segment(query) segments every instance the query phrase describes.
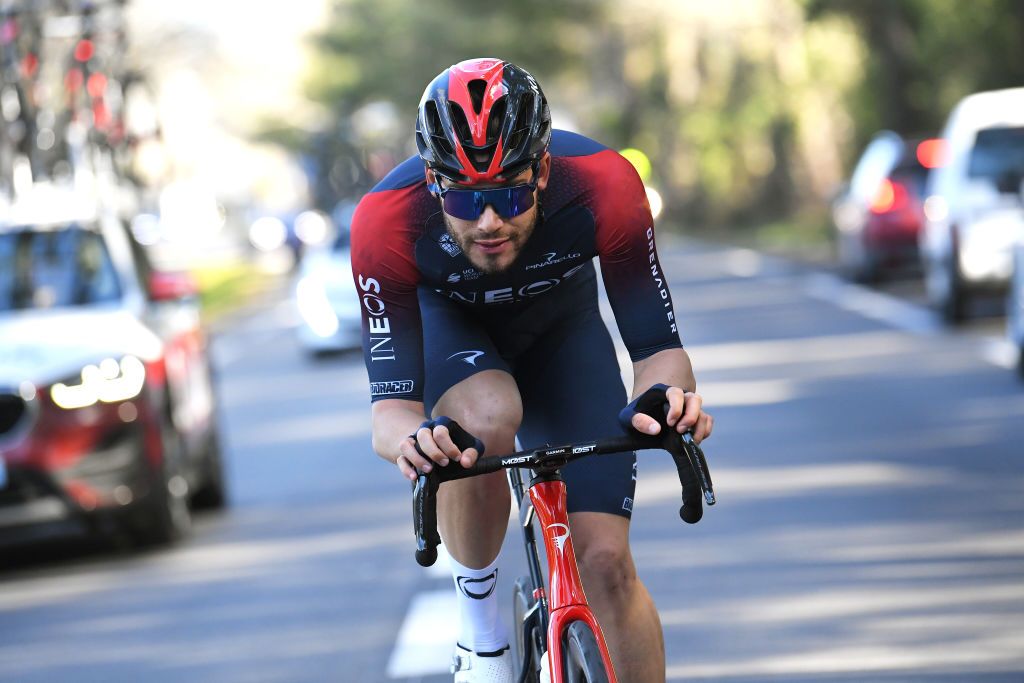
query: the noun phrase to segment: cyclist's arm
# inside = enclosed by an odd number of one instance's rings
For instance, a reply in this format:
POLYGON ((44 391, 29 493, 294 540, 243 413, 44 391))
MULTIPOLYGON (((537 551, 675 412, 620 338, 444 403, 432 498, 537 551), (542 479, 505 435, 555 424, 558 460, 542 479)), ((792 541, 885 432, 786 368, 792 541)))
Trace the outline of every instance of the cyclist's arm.
MULTIPOLYGON (((374 403, 372 407, 373 445, 376 452, 383 458, 395 464, 407 479, 416 480, 416 469, 428 472, 437 464, 444 466, 451 460, 459 462, 466 467, 472 466, 479 454, 478 449, 473 447, 462 450, 454 443, 447 426, 436 425, 429 429, 423 426, 424 418, 424 406, 423 402, 394 399, 385 399, 374 403), (416 450, 413 434, 418 441, 420 449, 416 450)), ((470 439, 472 435, 463 435, 470 439)))
MULTIPOLYGON (((655 383, 670 385, 667 395, 670 405, 667 422, 681 432, 691 428, 698 442, 711 433, 712 418, 702 411, 702 398, 695 393, 696 383, 689 356, 682 347, 668 284, 657 254, 653 222, 642 181, 628 162, 619 155, 609 151, 603 167, 605 173, 596 177, 595 198, 596 235, 604 282, 620 333, 634 364, 634 399, 655 383)), ((655 420, 639 413, 633 417, 633 426, 642 431, 658 430, 655 420)))
MULTIPOLYGON (((696 382, 689 357, 684 348, 662 350, 649 357, 633 363, 634 377, 633 400, 656 383, 669 384, 666 394, 670 407, 666 417, 667 423, 681 433, 692 428, 695 441, 699 443, 710 434, 713 427, 713 418, 702 410, 703 399, 696 393, 696 382)), ((658 433, 657 422, 648 416, 639 413, 632 418, 633 426, 641 432, 658 433)))
POLYGON ((373 403, 371 408, 372 420, 372 442, 374 451, 382 458, 396 464, 400 456, 408 455, 408 449, 404 449, 405 441, 411 447, 411 440, 407 438, 416 432, 425 418, 423 402, 398 399, 384 399, 373 403))

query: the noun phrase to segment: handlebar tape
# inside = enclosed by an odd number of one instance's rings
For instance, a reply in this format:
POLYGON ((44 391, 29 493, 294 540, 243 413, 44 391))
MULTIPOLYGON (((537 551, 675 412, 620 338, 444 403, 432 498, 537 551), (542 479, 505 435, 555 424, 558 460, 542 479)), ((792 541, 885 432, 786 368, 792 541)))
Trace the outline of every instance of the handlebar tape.
POLYGON ((687 444, 675 430, 667 424, 666 418, 669 407, 666 396, 667 385, 659 383, 652 386, 626 406, 619 414, 618 418, 621 426, 626 433, 635 433, 635 429, 632 425, 632 417, 641 412, 658 421, 661 426, 662 447, 670 453, 674 460, 682 489, 682 504, 679 513, 682 520, 691 524, 698 522, 703 516, 702 497, 703 488, 699 473, 707 469, 694 451, 696 445, 691 442, 687 444))
MULTIPOLYGON (((417 547, 415 552, 416 562, 425 567, 433 565, 437 557, 437 547, 441 542, 437 531, 436 498, 437 491, 442 479, 438 475, 432 476, 419 471, 414 487, 413 506, 414 525, 417 547)), ((469 448, 475 448, 481 457, 485 449, 483 442, 465 430, 454 419, 444 416, 422 422, 419 429, 426 428, 432 431, 436 426, 445 426, 453 442, 461 452, 469 448)), ((419 445, 415 433, 412 437, 417 452, 426 457, 419 445)))

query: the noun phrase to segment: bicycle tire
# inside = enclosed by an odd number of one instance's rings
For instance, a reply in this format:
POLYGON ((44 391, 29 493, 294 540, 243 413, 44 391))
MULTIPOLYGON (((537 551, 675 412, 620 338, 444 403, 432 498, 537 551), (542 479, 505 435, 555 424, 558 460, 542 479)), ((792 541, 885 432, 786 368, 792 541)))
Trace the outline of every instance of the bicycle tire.
POLYGON ((610 679, 595 634, 587 623, 582 621, 573 621, 566 630, 564 637, 564 650, 563 675, 566 683, 607 683, 610 679))
POLYGON ((540 662, 538 658, 544 654, 537 651, 536 645, 538 638, 534 628, 526 629, 526 616, 536 603, 530 581, 527 576, 521 576, 514 581, 513 594, 514 626, 513 659, 515 680, 525 683, 539 683, 539 672, 540 662), (524 651, 527 655, 526 665, 532 669, 523 676, 524 651))

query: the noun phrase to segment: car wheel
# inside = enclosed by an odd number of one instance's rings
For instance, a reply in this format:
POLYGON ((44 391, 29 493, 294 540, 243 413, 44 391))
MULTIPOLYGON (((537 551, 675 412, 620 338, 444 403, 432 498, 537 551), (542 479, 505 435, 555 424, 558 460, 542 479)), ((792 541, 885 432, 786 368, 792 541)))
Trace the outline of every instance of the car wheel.
POLYGON ((871 255, 863 242, 863 236, 859 234, 840 233, 837 244, 837 255, 841 271, 844 277, 859 282, 867 283, 873 281, 877 276, 877 270, 871 255))
POLYGON ((195 509, 221 509, 226 507, 228 498, 226 478, 224 470, 222 449, 217 429, 214 425, 208 440, 208 444, 201 463, 202 478, 198 488, 192 499, 192 504, 195 509))
POLYGON ((956 267, 956 254, 949 259, 943 260, 937 263, 929 263, 926 275, 926 283, 930 300, 945 322, 952 324, 960 323, 966 318, 969 305, 969 296, 956 267))
POLYGON ((160 467, 153 474, 151 488, 146 497, 138 503, 133 512, 131 522, 133 538, 139 546, 165 545, 174 542, 187 535, 191 529, 191 511, 189 507, 188 483, 180 471, 183 445, 181 437, 171 423, 170 418, 165 416, 160 425, 163 450, 160 467))
POLYGON ((953 324, 960 323, 966 319, 969 308, 969 295, 954 265, 949 265, 949 288, 941 312, 946 322, 953 324))

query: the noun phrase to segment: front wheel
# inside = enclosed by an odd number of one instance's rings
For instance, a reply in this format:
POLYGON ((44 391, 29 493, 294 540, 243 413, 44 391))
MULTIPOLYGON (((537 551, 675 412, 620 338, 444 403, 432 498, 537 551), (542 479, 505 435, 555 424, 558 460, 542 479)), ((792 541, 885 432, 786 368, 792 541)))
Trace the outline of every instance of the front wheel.
POLYGON ((608 683, 610 679, 596 636, 588 624, 582 621, 575 621, 570 624, 566 630, 564 647, 565 655, 563 666, 564 680, 568 683, 608 683))
POLYGON ((531 583, 527 576, 521 576, 515 581, 513 590, 514 630, 514 647, 513 657, 516 680, 528 683, 538 683, 540 679, 541 658, 546 656, 544 645, 543 625, 539 616, 540 605, 534 597, 531 583), (526 676, 522 677, 524 667, 527 671, 526 676))

